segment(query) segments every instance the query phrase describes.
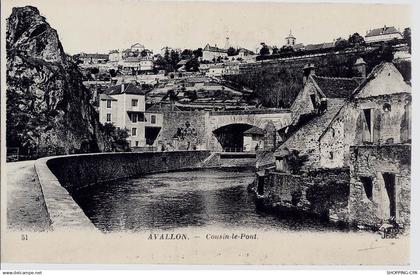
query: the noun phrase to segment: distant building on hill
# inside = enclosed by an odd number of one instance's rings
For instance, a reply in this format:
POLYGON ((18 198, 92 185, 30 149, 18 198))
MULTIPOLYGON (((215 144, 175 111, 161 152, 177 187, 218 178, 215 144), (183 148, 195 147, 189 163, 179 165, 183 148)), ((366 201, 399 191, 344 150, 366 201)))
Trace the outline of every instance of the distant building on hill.
POLYGON ((74 56, 77 59, 83 62, 83 64, 92 64, 105 63, 108 61, 109 55, 107 54, 102 54, 96 53, 92 54, 88 53, 81 53, 74 56))
POLYGON ((228 50, 219 48, 215 45, 216 46, 210 46, 208 43, 203 50, 203 53, 202 60, 212 61, 218 59, 220 56, 220 58, 224 58, 228 56, 227 51, 228 50))
POLYGON ((289 35, 285 38, 286 42, 285 46, 288 46, 293 47, 295 45, 296 39, 292 34, 291 29, 289 35))
POLYGON ((390 27, 384 26, 384 27, 371 30, 368 31, 365 37, 365 43, 382 42, 387 41, 395 39, 402 39, 403 37, 400 31, 397 30, 394 26, 390 27))

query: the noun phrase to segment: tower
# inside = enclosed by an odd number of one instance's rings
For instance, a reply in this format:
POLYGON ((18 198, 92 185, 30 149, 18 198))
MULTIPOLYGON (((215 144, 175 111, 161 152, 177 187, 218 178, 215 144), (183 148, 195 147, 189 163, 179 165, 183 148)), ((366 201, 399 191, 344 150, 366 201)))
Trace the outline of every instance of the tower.
POLYGON ((224 48, 227 49, 229 49, 230 45, 229 41, 229 37, 226 37, 225 46, 224 48))
POLYGON ((285 38, 286 42, 285 46, 289 46, 293 47, 295 44, 296 39, 292 34, 291 30, 290 29, 289 35, 285 38))

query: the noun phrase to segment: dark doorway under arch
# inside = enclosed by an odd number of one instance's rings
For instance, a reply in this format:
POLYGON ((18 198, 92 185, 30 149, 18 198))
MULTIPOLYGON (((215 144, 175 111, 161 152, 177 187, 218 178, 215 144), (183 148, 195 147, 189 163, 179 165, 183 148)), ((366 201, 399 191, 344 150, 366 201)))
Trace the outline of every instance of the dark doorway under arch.
POLYGON ((230 124, 219 128, 213 131, 214 134, 225 152, 242 152, 244 145, 244 132, 253 127, 252 125, 246 124, 230 124))

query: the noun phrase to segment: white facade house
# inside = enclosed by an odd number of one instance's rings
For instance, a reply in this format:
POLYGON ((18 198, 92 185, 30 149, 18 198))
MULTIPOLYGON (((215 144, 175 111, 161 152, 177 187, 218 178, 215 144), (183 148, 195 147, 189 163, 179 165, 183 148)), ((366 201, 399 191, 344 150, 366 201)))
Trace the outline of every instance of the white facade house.
POLYGON ((117 50, 113 50, 109 52, 109 61, 112 62, 119 62, 122 58, 122 53, 117 50))
POLYGON ((110 87, 105 94, 100 95, 99 110, 99 116, 101 124, 112 123, 115 127, 128 130, 129 135, 128 139, 130 147, 140 147, 146 145, 145 130, 145 97, 144 92, 132 84, 128 84, 122 83, 122 84, 110 87))
POLYGON ((203 54, 202 59, 203 60, 211 61, 216 60, 220 57, 220 58, 224 58, 228 56, 227 51, 226 49, 222 49, 215 46, 214 47, 207 44, 203 50, 203 54))
POLYGON ((141 52, 141 51, 145 50, 145 49, 144 45, 143 45, 139 43, 136 43, 131 46, 131 51, 137 51, 141 52))
POLYGON ((365 37, 365 42, 367 43, 380 42, 389 41, 395 39, 402 39, 403 37, 401 33, 394 26, 390 27, 384 26, 383 28, 379 28, 368 31, 365 37))

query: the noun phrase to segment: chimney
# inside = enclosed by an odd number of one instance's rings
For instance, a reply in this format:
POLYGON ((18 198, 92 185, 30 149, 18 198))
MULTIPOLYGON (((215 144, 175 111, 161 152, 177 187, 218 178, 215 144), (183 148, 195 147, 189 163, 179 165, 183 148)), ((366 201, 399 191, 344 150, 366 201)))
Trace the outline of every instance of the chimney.
POLYGON ((315 75, 315 65, 312 63, 308 64, 306 64, 303 69, 303 84, 305 84, 309 77, 309 76, 314 75, 315 75))
POLYGON ((359 57, 356 61, 354 65, 354 68, 357 72, 360 77, 366 78, 366 62, 362 59, 364 58, 359 57))
POLYGON ((325 97, 321 98, 320 106, 318 110, 318 114, 320 114, 324 113, 327 109, 327 98, 323 98, 325 97))

